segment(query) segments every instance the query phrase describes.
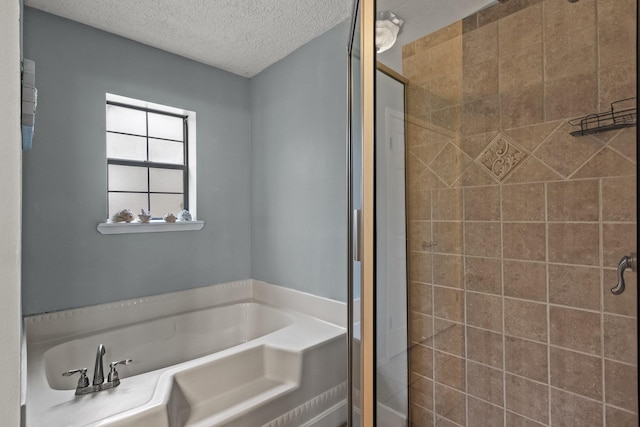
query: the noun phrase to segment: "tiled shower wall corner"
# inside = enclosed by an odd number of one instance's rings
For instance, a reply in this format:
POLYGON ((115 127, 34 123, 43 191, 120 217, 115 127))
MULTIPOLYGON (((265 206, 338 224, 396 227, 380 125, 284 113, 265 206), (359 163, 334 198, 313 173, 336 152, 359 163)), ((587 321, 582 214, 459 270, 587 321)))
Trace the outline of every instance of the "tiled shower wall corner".
POLYGON ((403 74, 409 78, 407 89, 407 154, 410 328, 410 403, 412 426, 637 426, 636 274, 627 272, 627 292, 615 297, 608 290, 616 284, 615 268, 621 257, 636 250, 636 132, 634 127, 583 137, 570 137, 568 119, 608 109, 611 101, 636 96, 636 0, 581 0, 575 4, 564 0, 512 0, 485 10, 403 47, 403 74))

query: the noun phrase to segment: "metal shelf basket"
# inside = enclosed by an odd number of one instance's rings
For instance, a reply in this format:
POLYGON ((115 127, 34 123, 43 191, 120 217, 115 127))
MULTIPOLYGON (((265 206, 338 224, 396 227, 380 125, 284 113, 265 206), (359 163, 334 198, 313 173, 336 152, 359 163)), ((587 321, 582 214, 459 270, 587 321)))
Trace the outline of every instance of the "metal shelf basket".
POLYGON ((613 102, 609 111, 591 114, 586 116, 570 120, 568 124, 581 128, 570 133, 573 136, 582 136, 626 127, 635 126, 637 123, 637 116, 636 97, 619 100, 613 102))

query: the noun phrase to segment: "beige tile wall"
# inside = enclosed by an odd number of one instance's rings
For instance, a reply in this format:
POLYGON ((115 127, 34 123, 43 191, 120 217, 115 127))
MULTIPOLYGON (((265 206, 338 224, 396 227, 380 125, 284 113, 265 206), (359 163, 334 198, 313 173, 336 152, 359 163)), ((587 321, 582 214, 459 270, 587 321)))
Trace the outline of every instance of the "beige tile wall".
POLYGON ((636 249, 636 130, 632 128, 576 138, 567 120, 609 108, 609 102, 636 95, 636 0, 512 0, 483 11, 403 47, 403 73, 410 79, 407 88, 407 177, 408 181, 411 419, 414 426, 637 426, 636 275, 627 273, 627 292, 615 297, 608 290, 616 283, 615 268, 620 258, 636 249))

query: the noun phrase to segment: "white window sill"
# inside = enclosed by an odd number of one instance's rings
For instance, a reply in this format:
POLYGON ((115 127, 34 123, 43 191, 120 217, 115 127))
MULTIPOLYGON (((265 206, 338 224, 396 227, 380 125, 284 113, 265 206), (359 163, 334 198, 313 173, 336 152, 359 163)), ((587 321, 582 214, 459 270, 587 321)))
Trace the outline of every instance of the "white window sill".
POLYGON ((117 223, 107 222, 98 224, 97 229, 100 234, 122 234, 160 232, 181 231, 190 231, 199 230, 203 228, 205 224, 204 221, 177 221, 173 223, 169 223, 161 220, 153 220, 149 223, 134 222, 128 223, 117 223))

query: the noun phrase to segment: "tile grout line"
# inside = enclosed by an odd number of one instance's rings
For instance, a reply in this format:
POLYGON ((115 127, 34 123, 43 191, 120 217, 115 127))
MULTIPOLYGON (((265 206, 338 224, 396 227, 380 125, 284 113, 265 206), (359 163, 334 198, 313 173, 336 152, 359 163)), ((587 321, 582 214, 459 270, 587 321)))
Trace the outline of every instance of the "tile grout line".
MULTIPOLYGON (((463 315, 464 351, 463 349, 464 357, 464 366, 465 372, 464 376, 465 380, 464 390, 465 404, 465 424, 468 424, 469 418, 469 404, 468 381, 469 380, 468 373, 468 347, 467 324, 467 306, 466 302, 467 291, 466 268, 467 268, 466 257, 466 241, 465 237, 466 229, 466 221, 463 221, 462 226, 462 250, 463 256, 462 263, 463 267, 462 274, 463 302, 463 315)), ((463 187, 462 190, 462 199, 461 203, 462 207, 462 217, 465 218, 467 207, 465 202, 466 198, 466 193, 468 190, 463 187)))
MULTIPOLYGON (((572 177, 577 173, 584 167, 598 156, 603 151, 608 148, 604 142, 595 139, 590 136, 586 136, 586 138, 591 138, 591 140, 595 141, 601 144, 601 146, 572 172, 567 176, 566 180, 568 181, 572 180, 572 177)), ((588 178, 594 179, 598 179, 601 177, 585 177, 588 178)))
POLYGON ((636 162, 635 160, 630 158, 625 154, 623 154, 620 150, 615 148, 615 147, 610 146, 610 143, 615 141, 614 140, 623 132, 620 132, 619 134, 606 144, 606 148, 616 153, 625 159, 626 159, 632 162, 634 166, 636 166, 636 162))
MULTIPOLYGON (((596 0, 595 9, 595 26, 596 38, 595 42, 596 58, 596 84, 597 96, 596 105, 597 111, 601 111, 601 104, 600 106, 601 98, 601 81, 600 70, 601 66, 600 47, 600 22, 598 2, 596 0)), ((603 419, 604 425, 606 425, 606 419, 603 419)))
POLYGON ((546 290, 546 314, 547 338, 546 342, 547 358, 547 392, 548 425, 552 426, 551 395, 551 315, 551 308, 549 303, 550 299, 550 285, 549 262, 549 233, 548 212, 549 208, 548 203, 548 185, 546 182, 543 187, 544 195, 544 205, 545 227, 545 268, 546 290))
MULTIPOLYGON (((576 267, 590 269, 599 269, 600 265, 578 264, 572 264, 564 262, 551 261, 547 263, 554 266, 576 267)), ((464 256, 462 254, 454 253, 410 250, 409 252, 425 254, 430 254, 438 256, 460 257, 464 256)), ((514 258, 504 258, 505 261, 518 262, 536 264, 548 264, 543 260, 534 260, 514 258)), ((472 255, 468 255, 467 257, 472 258, 494 260, 500 261, 502 259, 499 257, 472 255)), ((614 271, 616 270, 616 266, 603 266, 602 270, 614 271)), ((451 288, 462 289, 457 287, 435 283, 429 283, 434 285, 447 287, 451 288)), ((630 223, 624 223, 612 224, 615 225, 634 225, 630 223)), ((492 294, 489 292, 475 291, 471 290, 473 292, 492 294)), ((597 225, 597 221, 590 224, 593 225, 597 225)), ((609 225, 613 223, 606 222, 605 225, 609 225)), ((427 283, 414 280, 414 282, 427 283)), ((547 223, 541 222, 543 224, 547 223)))
MULTIPOLYGON (((605 344, 604 313, 604 296, 603 292, 600 292, 600 326, 601 364, 601 368, 602 404, 602 418, 603 426, 606 426, 607 422, 606 417, 606 375, 605 344)), ((601 178, 598 182, 598 202, 599 208, 598 212, 599 216, 599 226, 598 233, 599 243, 598 247, 599 251, 600 275, 601 287, 604 291, 604 247, 603 236, 604 232, 603 223, 603 211, 602 182, 601 178)))
MULTIPOLYGON (((411 281, 414 283, 429 286, 435 288, 457 292, 461 292, 470 293, 474 295, 484 296, 494 298, 503 298, 508 301, 512 301, 537 305, 547 305, 552 308, 556 308, 583 312, 591 314, 599 314, 603 313, 611 317, 636 321, 637 317, 613 312, 602 312, 598 309, 592 309, 561 304, 553 303, 548 303, 544 301, 527 299, 523 298, 508 296, 502 296, 498 294, 470 290, 466 291, 462 289, 443 285, 422 283, 423 282, 411 281)), ((489 332, 500 333, 500 331, 454 319, 413 310, 415 313, 424 316, 429 316, 441 320, 460 325, 472 327, 489 332)), ((543 342, 533 339, 509 334, 505 332, 506 335, 536 342, 543 342)), ((551 344, 558 347, 565 348, 559 345, 551 344)))
POLYGON ((502 325, 501 339, 502 347, 502 367, 503 409, 503 422, 506 427, 507 420, 507 397, 506 356, 506 337, 505 300, 504 260, 504 225, 503 202, 503 193, 504 187, 500 185, 499 199, 500 207, 500 212, 501 252, 500 267, 501 293, 502 311, 501 315, 502 325))
MULTIPOLYGON (((540 220, 506 220, 505 223, 512 224, 542 224, 546 223, 555 224, 598 224, 598 220, 589 221, 571 220, 552 220, 548 221, 540 220)), ((431 220, 420 219, 410 220, 413 222, 430 222, 454 224, 458 223, 462 224, 464 222, 487 224, 496 224, 502 222, 497 220, 474 220, 456 219, 448 220, 439 218, 431 220)), ((607 224, 620 225, 632 225, 636 222, 630 221, 602 221, 607 224)), ((486 256, 470 254, 469 256, 492 258, 490 256, 486 256)), ((450 254, 446 252, 441 252, 444 254, 450 254)), ((481 187, 470 187, 473 188, 483 188, 481 187)), ((529 259, 522 258, 522 260, 527 260, 529 259)), ((498 256, 493 258, 499 258, 498 256)), ((589 178, 593 180, 595 179, 589 178)))
POLYGON ((514 414, 524 419, 535 423, 536 426, 548 427, 548 423, 547 425, 540 423, 540 422, 529 417, 513 411, 507 410, 504 411, 508 414, 509 413, 510 413, 514 414))
MULTIPOLYGON (((544 122, 548 121, 547 112, 547 72, 547 63, 546 48, 546 37, 547 35, 545 31, 545 3, 544 0, 541 4, 541 22, 542 26, 541 30, 542 46, 542 84, 543 98, 542 107, 544 122)), ((561 123, 547 138, 552 134, 556 132, 561 125, 562 127, 563 121, 561 123)), ((536 148, 540 147, 542 143, 536 147, 536 148)))
MULTIPOLYGON (((432 339, 431 343, 432 373, 432 381, 431 385, 432 391, 432 419, 434 426, 437 425, 436 408, 436 377, 435 373, 436 368, 435 359, 435 340, 432 339)), ((434 202, 434 189, 429 190, 430 196, 430 232, 431 239, 433 240, 433 230, 434 202)), ((435 290, 432 285, 430 290, 431 296, 431 307, 432 317, 435 312, 435 290)), ((431 327, 432 338, 435 336, 435 322, 432 318, 431 327)), ((433 280, 434 265, 433 254, 431 255, 431 275, 433 280)))

